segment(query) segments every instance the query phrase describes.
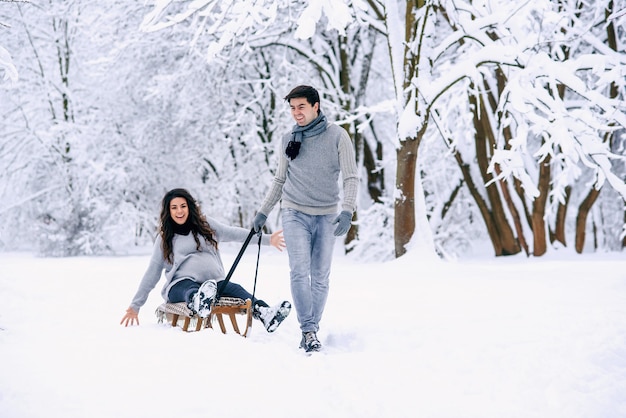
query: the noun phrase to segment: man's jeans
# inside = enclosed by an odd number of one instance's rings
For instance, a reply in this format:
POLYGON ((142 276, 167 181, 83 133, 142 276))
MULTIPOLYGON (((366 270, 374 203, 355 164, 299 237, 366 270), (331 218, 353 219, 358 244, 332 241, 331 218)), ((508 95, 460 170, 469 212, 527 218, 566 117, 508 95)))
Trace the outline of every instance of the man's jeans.
POLYGON ((313 331, 317 332, 329 291, 329 278, 335 238, 334 233, 335 226, 331 223, 338 215, 309 215, 293 209, 282 209, 282 218, 283 234, 287 248, 289 260, 292 296, 301 330, 305 332, 313 331))

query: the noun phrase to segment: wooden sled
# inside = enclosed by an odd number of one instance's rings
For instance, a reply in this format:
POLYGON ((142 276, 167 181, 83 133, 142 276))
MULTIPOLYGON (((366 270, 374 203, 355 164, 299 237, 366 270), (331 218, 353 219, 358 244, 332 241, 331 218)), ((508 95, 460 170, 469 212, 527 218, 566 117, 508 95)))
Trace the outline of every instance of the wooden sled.
POLYGON ((187 332, 199 331, 204 328, 212 328, 212 322, 216 317, 222 333, 227 334, 223 315, 227 315, 230 319, 234 331, 244 337, 246 337, 251 327, 252 321, 252 303, 250 299, 243 300, 239 298, 225 297, 221 297, 212 308, 209 317, 205 318, 201 318, 191 312, 184 302, 176 303, 164 303, 159 306, 155 312, 159 323, 167 322, 174 327, 178 326, 187 332), (241 332, 235 315, 241 315, 245 316, 245 322, 244 333, 241 332))

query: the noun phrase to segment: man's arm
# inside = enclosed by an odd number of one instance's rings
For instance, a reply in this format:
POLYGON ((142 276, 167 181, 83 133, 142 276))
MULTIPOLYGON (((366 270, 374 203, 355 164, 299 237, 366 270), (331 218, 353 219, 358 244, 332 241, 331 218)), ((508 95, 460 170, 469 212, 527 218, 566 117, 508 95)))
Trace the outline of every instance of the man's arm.
POLYGON ((286 176, 288 163, 286 156, 281 153, 279 160, 279 164, 271 186, 258 212, 268 216, 276 204, 280 199, 282 195, 283 186, 286 180, 286 176))
POLYGON ((356 210, 356 203, 359 181, 355 154, 353 145, 348 133, 344 130, 342 130, 342 134, 338 145, 340 169, 341 170, 343 185, 343 195, 342 210, 348 211, 352 213, 356 210))

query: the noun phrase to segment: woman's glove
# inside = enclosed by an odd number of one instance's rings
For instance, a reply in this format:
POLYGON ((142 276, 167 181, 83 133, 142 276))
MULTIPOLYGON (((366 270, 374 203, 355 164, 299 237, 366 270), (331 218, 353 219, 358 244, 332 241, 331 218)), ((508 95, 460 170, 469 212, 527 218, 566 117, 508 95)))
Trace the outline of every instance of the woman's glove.
POLYGON ((352 213, 348 211, 342 211, 334 220, 331 224, 339 224, 335 230, 334 235, 339 236, 343 235, 347 233, 351 225, 352 213))
POLYGON ((255 217, 253 222, 253 226, 254 230, 256 233, 260 232, 266 221, 267 217, 267 216, 259 212, 255 217))

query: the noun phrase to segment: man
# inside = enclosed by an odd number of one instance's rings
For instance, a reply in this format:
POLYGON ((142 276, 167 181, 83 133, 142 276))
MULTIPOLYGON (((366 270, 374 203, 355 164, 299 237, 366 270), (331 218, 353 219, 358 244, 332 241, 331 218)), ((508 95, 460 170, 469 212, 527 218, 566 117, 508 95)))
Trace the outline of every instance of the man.
POLYGON ((253 222, 254 231, 259 232, 276 203, 282 199, 281 210, 283 233, 289 257, 291 288, 292 296, 302 334, 300 346, 308 352, 321 350, 317 334, 328 294, 330 270, 335 237, 345 235, 350 227, 355 206, 359 180, 352 141, 348 133, 336 124, 329 123, 320 109, 319 93, 313 87, 301 85, 296 87, 283 99, 289 103, 292 116, 296 123, 291 132, 282 137, 278 167, 272 184, 253 222), (338 182, 340 171, 342 176, 343 200, 339 215, 340 189, 338 182))

